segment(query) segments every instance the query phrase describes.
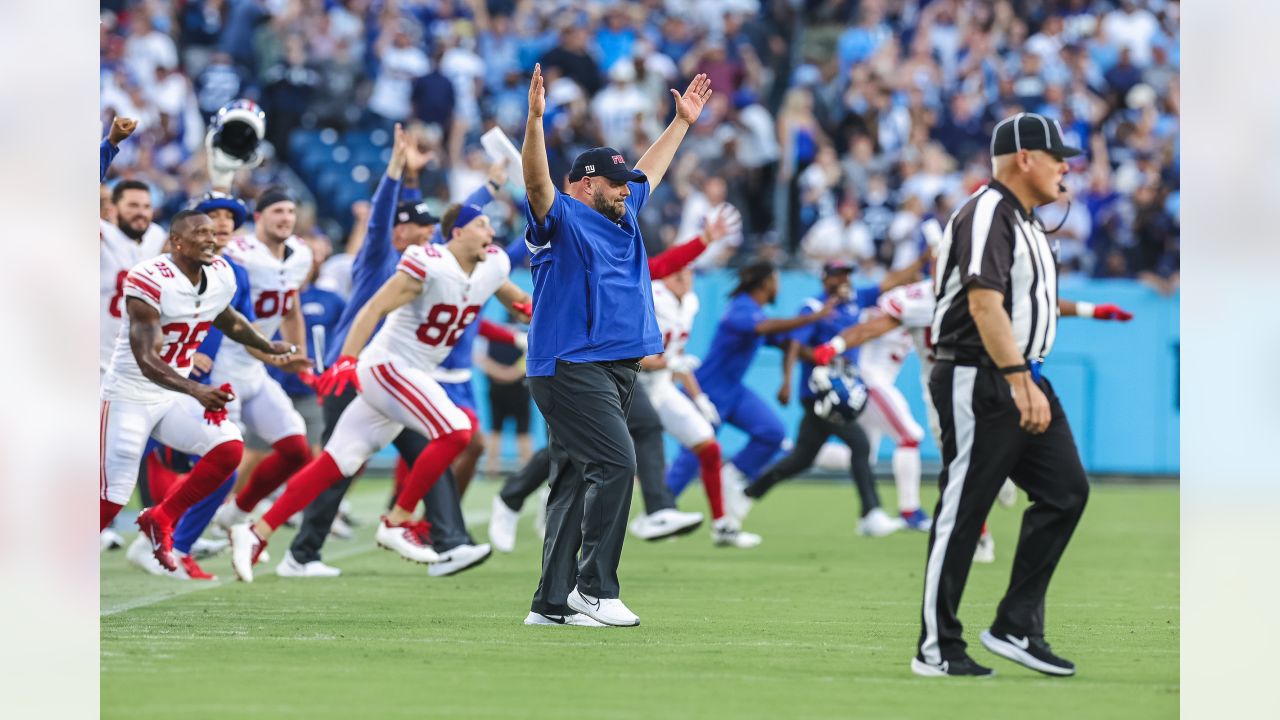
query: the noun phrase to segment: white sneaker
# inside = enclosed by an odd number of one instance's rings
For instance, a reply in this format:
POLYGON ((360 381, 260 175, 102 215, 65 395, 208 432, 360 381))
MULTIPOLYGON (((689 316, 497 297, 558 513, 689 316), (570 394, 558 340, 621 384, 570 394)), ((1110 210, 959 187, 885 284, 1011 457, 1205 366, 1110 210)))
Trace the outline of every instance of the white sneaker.
POLYGON ((509 553, 513 551, 515 546, 519 514, 507 506, 500 496, 494 496, 492 503, 491 515, 488 527, 488 536, 494 549, 504 553, 509 553))
POLYGON ((112 528, 108 527, 100 532, 100 552, 104 552, 117 549, 124 547, 124 539, 122 535, 112 528))
POLYGON ((200 537, 193 543, 189 554, 197 559, 204 559, 215 556, 220 553, 228 547, 229 543, 228 539, 212 539, 200 537))
POLYGON ((213 523, 220 528, 229 533, 232 526, 243 524, 249 520, 250 514, 244 511, 240 510, 236 504, 234 497, 233 497, 219 507, 215 513, 213 519, 213 523))
POLYGON ((341 569, 326 564, 319 560, 312 561, 307 563, 299 563, 290 552, 286 552, 285 558, 276 566, 276 574, 281 577, 292 578, 326 578, 337 577, 341 575, 341 569))
POLYGON ((751 509, 753 500, 744 494, 747 478, 731 463, 727 463, 722 467, 721 478, 722 497, 724 509, 728 515, 739 523, 745 520, 751 509))
POLYGON ((993 537, 989 532, 980 536, 979 540, 974 552, 973 562, 978 563, 990 564, 995 562, 995 545, 993 537))
POLYGON ((464 544, 451 549, 439 555, 439 560, 428 567, 428 575, 432 577, 439 577, 452 575, 478 566, 488 559, 492 554, 492 547, 488 544, 473 545, 469 544, 464 544))
POLYGON ((354 534, 353 530, 346 520, 339 514, 335 516, 330 529, 330 535, 340 540, 349 540, 353 538, 354 534))
POLYGON ((171 576, 170 572, 165 569, 154 556, 151 543, 144 535, 139 534, 126 550, 126 558, 129 562, 150 574, 160 576, 171 576))
POLYGON ((716 546, 748 549, 756 547, 763 543, 760 535, 741 530, 740 526, 730 518, 723 517, 714 523, 711 535, 713 542, 716 546))
POLYGON ((606 627, 605 625, 582 613, 576 613, 568 615, 545 615, 531 611, 524 620, 524 625, 535 626, 571 626, 594 627, 606 627))
POLYGON ((900 518, 896 519, 890 517, 880 508, 875 508, 858 521, 857 528, 857 533, 864 536, 877 537, 887 536, 904 528, 905 524, 900 518))
POLYGON ((415 522, 409 521, 395 526, 389 525, 385 515, 379 522, 375 535, 375 540, 378 546, 396 552, 406 560, 422 564, 438 562, 441 557, 431 548, 422 543, 414 527, 415 522))
POLYGON ((623 627, 640 625, 640 618, 632 612, 618 599, 603 599, 593 598, 582 593, 576 587, 568 596, 566 603, 570 608, 606 625, 623 627))
POLYGON ((232 526, 228 533, 231 547, 231 558, 233 569, 240 580, 246 582, 253 582, 253 565, 261 559, 265 560, 265 548, 266 544, 253 530, 251 524, 246 522, 232 526))
POLYGON ((631 532, 639 538, 648 541, 653 541, 690 533, 702 524, 704 518, 701 513, 691 512, 682 512, 674 508, 668 508, 646 515, 638 516, 630 525, 631 532))
POLYGON ((550 492, 550 488, 545 486, 538 492, 538 502, 533 521, 534 530, 540 540, 545 539, 547 508, 550 492))
POLYGON ((1006 478, 999 491, 997 496, 997 500, 1001 506, 1008 508, 1012 507, 1016 504, 1018 495, 1016 485, 1010 480, 1006 478))

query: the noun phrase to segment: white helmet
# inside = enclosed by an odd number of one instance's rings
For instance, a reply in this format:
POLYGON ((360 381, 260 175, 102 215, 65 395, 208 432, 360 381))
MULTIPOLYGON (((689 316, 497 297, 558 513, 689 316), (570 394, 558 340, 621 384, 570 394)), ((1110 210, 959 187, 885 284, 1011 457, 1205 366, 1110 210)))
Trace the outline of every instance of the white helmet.
POLYGON ((253 158, 265 136, 266 116, 259 106, 251 100, 239 99, 219 109, 213 119, 209 135, 209 141, 211 146, 238 160, 247 163, 253 158))

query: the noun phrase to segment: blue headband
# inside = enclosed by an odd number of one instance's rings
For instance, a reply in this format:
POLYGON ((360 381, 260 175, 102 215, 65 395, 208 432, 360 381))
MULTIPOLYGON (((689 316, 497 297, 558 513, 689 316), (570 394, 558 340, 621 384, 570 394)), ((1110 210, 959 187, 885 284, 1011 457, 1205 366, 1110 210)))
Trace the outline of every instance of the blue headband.
POLYGON ((474 204, 462 204, 452 228, 462 228, 483 214, 483 210, 478 206, 474 204))

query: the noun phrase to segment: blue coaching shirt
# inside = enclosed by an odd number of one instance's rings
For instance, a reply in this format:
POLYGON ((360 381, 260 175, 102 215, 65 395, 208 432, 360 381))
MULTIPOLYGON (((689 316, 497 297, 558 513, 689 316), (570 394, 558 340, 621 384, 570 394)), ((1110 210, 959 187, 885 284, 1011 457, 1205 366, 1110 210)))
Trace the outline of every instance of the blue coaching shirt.
POLYGON ((625 202, 625 214, 619 223, 566 194, 558 191, 546 216, 539 224, 526 205, 526 242, 532 254, 534 316, 530 327, 527 360, 527 376, 554 376, 557 360, 577 363, 609 361, 643 357, 663 352, 663 345, 656 321, 648 263, 636 215, 649 197, 650 186, 647 182, 630 184, 631 193, 625 202))
MULTIPOLYGON (((845 329, 858 323, 862 308, 874 305, 880 294, 880 289, 877 285, 869 287, 856 289, 852 298, 836 306, 830 315, 813 324, 799 328, 792 333, 792 339, 811 348, 824 344, 832 339, 845 329)), ((814 394, 809 388, 809 378, 814 367, 811 363, 803 362, 800 378, 800 389, 802 401, 813 398, 814 394)), ((808 315, 823 309, 829 297, 825 293, 806 300, 799 313, 801 315, 808 315)), ((848 348, 841 356, 848 363, 856 366, 858 348, 848 348)))

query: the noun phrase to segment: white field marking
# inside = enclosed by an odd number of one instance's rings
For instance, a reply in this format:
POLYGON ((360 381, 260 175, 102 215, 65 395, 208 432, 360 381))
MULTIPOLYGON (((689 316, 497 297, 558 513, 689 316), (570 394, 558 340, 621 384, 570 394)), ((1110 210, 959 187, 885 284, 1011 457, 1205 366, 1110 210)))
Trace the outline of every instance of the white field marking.
MULTIPOLYGON (((171 592, 155 593, 123 601, 100 609, 100 618, 155 604, 196 592, 224 586, 237 581, 228 569, 228 575, 212 581, 189 581, 173 580, 178 584, 171 592)), ((352 540, 357 545, 324 555, 326 562, 342 560, 379 549, 370 537, 357 537, 352 540)), ((464 518, 468 527, 484 524, 489 520, 490 512, 486 510, 472 513, 464 513, 464 518)), ((255 578, 275 574, 275 565, 255 571, 255 578)))

